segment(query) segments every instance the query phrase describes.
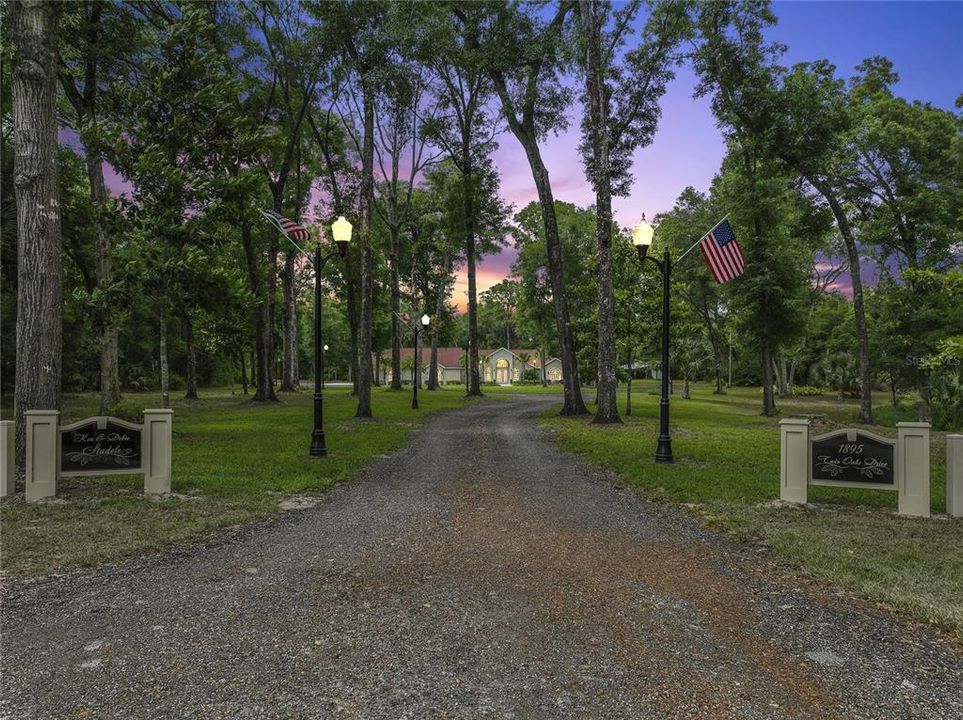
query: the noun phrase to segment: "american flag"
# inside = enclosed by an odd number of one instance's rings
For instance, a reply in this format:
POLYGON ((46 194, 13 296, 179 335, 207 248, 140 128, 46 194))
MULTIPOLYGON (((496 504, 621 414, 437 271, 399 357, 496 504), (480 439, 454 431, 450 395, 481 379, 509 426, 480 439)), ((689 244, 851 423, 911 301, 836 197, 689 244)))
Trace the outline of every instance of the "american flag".
POLYGON ((283 216, 278 213, 271 210, 261 211, 272 220, 286 236, 295 241, 305 241, 310 240, 311 236, 309 231, 302 225, 283 216))
POLYGON ((724 283, 742 274, 745 268, 745 259, 728 220, 724 219, 701 239, 700 248, 704 258, 716 282, 724 283))

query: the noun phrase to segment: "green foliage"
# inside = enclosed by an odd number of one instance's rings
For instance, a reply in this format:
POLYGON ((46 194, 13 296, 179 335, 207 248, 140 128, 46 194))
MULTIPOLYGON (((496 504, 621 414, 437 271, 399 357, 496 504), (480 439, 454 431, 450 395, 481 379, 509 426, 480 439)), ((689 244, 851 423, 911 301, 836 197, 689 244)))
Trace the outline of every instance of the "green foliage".
POLYGON ((792 389, 793 396, 804 397, 811 397, 823 395, 826 391, 824 388, 804 385, 794 385, 792 389))

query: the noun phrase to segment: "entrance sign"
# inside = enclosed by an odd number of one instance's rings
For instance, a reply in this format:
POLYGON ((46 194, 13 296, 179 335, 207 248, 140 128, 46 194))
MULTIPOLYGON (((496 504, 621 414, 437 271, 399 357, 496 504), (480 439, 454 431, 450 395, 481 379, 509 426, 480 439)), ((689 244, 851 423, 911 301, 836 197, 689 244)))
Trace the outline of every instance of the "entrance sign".
POLYGON ((170 493, 171 461, 172 409, 153 409, 144 411, 144 424, 140 425, 112 417, 101 416, 88 418, 59 428, 59 412, 42 410, 26 411, 26 501, 31 502, 55 496, 57 481, 62 476, 85 476, 115 474, 144 474, 144 493, 161 494, 170 493))
POLYGON ((850 429, 846 429, 814 437, 810 441, 810 465, 811 471, 810 484, 846 487, 851 486, 895 490, 895 440, 887 439, 866 431, 850 429))
POLYGON ((143 426, 131 423, 112 417, 94 417, 60 428, 60 476, 79 475, 94 475, 139 472, 142 468, 142 438, 143 426))
POLYGON ((808 486, 813 485, 897 491, 899 514, 929 517, 930 512, 929 495, 929 423, 897 423, 897 439, 888 439, 862 429, 848 428, 813 437, 809 433, 809 420, 800 418, 788 418, 781 421, 780 498, 784 501, 803 504, 808 503, 808 486))

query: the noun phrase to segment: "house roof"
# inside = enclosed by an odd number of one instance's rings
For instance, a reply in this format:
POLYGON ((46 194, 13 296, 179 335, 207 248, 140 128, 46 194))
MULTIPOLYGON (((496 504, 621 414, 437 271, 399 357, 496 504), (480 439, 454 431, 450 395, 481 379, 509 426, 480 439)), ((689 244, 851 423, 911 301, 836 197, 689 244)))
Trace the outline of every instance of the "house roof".
MULTIPOLYGON (((457 347, 439 347, 437 350, 439 366, 454 368, 464 367, 465 348, 457 347)), ((528 365, 538 369, 540 359, 537 355, 537 351, 533 349, 512 349, 508 351, 518 357, 522 354, 528 354, 529 358, 528 365)), ((506 348, 488 348, 479 350, 480 359, 486 359, 496 352, 506 348)), ((426 368, 430 362, 431 352, 430 347, 422 347, 422 362, 426 368)), ((401 347, 401 360, 414 357, 414 347, 401 347)), ((381 355, 390 361, 390 349, 386 349, 381 355)), ((552 362, 552 358, 546 359, 546 364, 552 362)))
POLYGON ((478 351, 478 354, 486 358, 492 354, 505 349, 520 360, 522 355, 528 355, 528 364, 534 367, 539 367, 539 356, 538 351, 533 348, 509 348, 502 347, 498 348, 487 348, 478 351))

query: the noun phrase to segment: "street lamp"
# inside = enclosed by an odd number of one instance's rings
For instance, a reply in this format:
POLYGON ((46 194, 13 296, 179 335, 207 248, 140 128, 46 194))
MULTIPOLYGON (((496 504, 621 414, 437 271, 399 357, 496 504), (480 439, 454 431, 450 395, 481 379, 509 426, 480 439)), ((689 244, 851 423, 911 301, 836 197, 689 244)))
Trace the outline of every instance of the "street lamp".
POLYGON ((663 260, 659 260, 647 255, 649 247, 652 243, 655 229, 647 223, 643 214, 639 224, 633 229, 632 240, 637 250, 642 265, 647 258, 659 268, 663 279, 662 363, 660 411, 660 431, 655 460, 659 462, 671 463, 673 460, 669 430, 669 353, 670 281, 672 265, 668 246, 664 251, 663 260))
MULTIPOLYGON (((327 451, 323 426, 323 354, 321 342, 322 328, 322 306, 321 273, 325 265, 334 253, 322 254, 321 235, 319 228, 313 265, 315 272, 315 316, 314 349, 315 353, 314 418, 310 450, 310 456, 317 458, 326 457, 327 451)), ((342 215, 332 224, 332 234, 337 246, 337 251, 340 257, 345 258, 352 233, 352 226, 342 215)), ((328 349, 326 344, 324 350, 328 349)))
POLYGON ((420 324, 416 322, 412 325, 414 333, 414 348, 415 352, 414 361, 413 388, 413 392, 411 408, 418 409, 418 389, 421 380, 420 369, 420 361, 419 336, 422 330, 430 325, 430 317, 425 313, 420 319, 420 324))

